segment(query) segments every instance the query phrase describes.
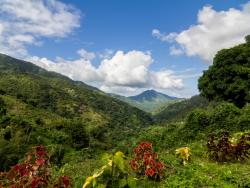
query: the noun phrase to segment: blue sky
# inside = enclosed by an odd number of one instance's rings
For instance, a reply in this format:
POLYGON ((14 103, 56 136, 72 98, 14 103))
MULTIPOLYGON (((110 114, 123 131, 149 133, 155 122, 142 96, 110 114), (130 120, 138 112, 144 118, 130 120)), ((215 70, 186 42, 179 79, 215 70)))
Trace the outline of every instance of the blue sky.
POLYGON ((76 80, 80 80, 101 89, 106 92, 110 92, 125 95, 133 95, 147 89, 155 89, 170 95, 181 97, 189 97, 198 93, 197 86, 197 79, 212 63, 212 59, 218 50, 234 46, 244 41, 244 36, 250 33, 250 2, 241 0, 216 0, 212 1, 198 0, 191 0, 187 1, 179 0, 172 1, 162 0, 84 0, 80 1, 74 0, 43 0, 31 1, 27 0, 21 1, 1 0, 0 5, 0 52, 30 61, 44 68, 61 73, 76 80))

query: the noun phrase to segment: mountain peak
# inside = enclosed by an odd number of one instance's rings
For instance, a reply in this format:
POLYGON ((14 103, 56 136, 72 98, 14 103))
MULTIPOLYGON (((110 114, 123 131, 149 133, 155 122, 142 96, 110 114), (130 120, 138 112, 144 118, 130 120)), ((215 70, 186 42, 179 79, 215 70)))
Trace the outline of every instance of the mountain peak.
POLYGON ((159 92, 152 89, 151 90, 147 90, 138 95, 134 96, 130 96, 129 98, 133 100, 140 101, 140 102, 143 101, 148 101, 161 100, 165 99, 163 100, 172 100, 177 99, 176 97, 172 97, 165 94, 159 92))

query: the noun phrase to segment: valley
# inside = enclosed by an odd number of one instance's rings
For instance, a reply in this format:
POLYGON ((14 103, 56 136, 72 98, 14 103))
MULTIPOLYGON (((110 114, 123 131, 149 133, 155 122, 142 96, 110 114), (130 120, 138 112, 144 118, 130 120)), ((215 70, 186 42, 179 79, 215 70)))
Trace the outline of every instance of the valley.
MULTIPOLYGON (((0 171, 9 171, 17 163, 23 161, 25 154, 35 148, 44 146, 49 154, 50 167, 59 177, 70 178, 71 186, 76 187, 89 186, 93 180, 98 181, 98 186, 109 185, 110 179, 117 187, 123 181, 124 185, 131 187, 201 187, 205 186, 216 187, 225 187, 248 186, 250 181, 248 174, 249 168, 248 151, 242 149, 241 158, 232 159, 228 157, 231 143, 239 143, 243 138, 247 138, 250 122, 248 101, 243 108, 238 107, 232 103, 225 101, 210 101, 201 96, 195 96, 190 99, 178 99, 164 95, 153 90, 147 91, 140 95, 128 98, 107 94, 95 88, 81 82, 77 82, 54 72, 49 72, 28 62, 19 60, 2 54, 0 58, 0 112, 1 116, 0 121, 0 171), (151 148, 152 156, 155 155, 164 169, 164 174, 159 175, 160 170, 152 175, 141 176, 137 174, 129 167, 133 156, 133 148, 142 141, 146 141, 151 148), (130 105, 128 101, 151 101, 155 102, 157 97, 167 101, 176 101, 171 104, 167 104, 163 110, 153 115, 130 105), (226 134, 230 135, 227 141, 216 141, 217 144, 225 144, 225 146, 219 146, 219 159, 210 158, 217 153, 211 153, 207 146, 212 133, 219 139, 221 134, 226 134), (97 175, 91 176, 98 168, 107 169, 107 159, 114 160, 112 168, 116 168, 116 178, 102 176, 103 173, 110 173, 103 170, 97 175), (179 147, 181 152, 182 147, 189 149, 178 158, 175 153, 179 147), (225 152, 222 147, 229 147, 225 152), (158 178, 153 182, 152 177, 158 178)), ((0 177, 1 183, 8 184, 3 173, 0 177)), ((240 46, 249 50, 248 43, 240 46)), ((244 147, 248 148, 248 141, 244 142, 244 147)))

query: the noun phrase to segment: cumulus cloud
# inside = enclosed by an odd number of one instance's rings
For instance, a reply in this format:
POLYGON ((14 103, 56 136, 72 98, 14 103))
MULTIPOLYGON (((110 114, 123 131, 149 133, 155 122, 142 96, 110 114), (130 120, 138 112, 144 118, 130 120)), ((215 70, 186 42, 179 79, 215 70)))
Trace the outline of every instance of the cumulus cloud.
POLYGON ((99 53, 98 55, 100 59, 108 59, 112 57, 114 53, 114 50, 110 49, 105 49, 104 51, 99 53))
POLYGON ((171 46, 170 49, 170 54, 173 55, 180 55, 184 53, 182 49, 180 48, 175 47, 177 46, 171 46))
POLYGON ((139 51, 131 51, 127 53, 122 52, 124 51, 119 51, 115 53, 115 55, 110 59, 104 59, 98 69, 100 73, 105 80, 104 81, 106 85, 120 85, 118 86, 142 87, 146 85, 148 83, 149 73, 148 67, 153 61, 153 60, 150 55, 150 54, 139 51))
POLYGON ((0 31, 1 35, 0 42, 0 52, 10 54, 8 55, 23 56, 27 55, 26 45, 36 45, 41 37, 64 37, 73 31, 73 29, 79 27, 80 14, 78 10, 74 9, 71 5, 67 5, 56 0, 0 0, 0 31))
POLYGON ((81 49, 76 52, 84 59, 89 60, 90 60, 94 59, 96 56, 94 52, 89 52, 84 49, 81 49))
POLYGON ((178 78, 177 77, 173 71, 169 70, 162 70, 164 71, 152 72, 151 73, 151 85, 153 86, 157 86, 157 88, 162 89, 179 89, 183 88, 183 83, 182 79, 178 78))
POLYGON ((168 34, 162 33, 157 29, 153 29, 152 32, 152 36, 153 36, 162 41, 167 42, 171 42, 175 39, 178 34, 176 33, 172 33, 168 34))
POLYGON ((47 58, 31 57, 25 60, 30 61, 37 65, 50 71, 58 72, 71 78, 75 80, 82 81, 97 87, 106 92, 110 92, 122 94, 124 95, 134 93, 137 91, 148 88, 161 89, 173 89, 178 90, 183 88, 183 80, 175 75, 175 72, 168 70, 154 71, 150 71, 149 67, 154 62, 149 52, 136 51, 134 50, 126 53, 122 51, 117 51, 111 58, 102 60, 98 67, 93 66, 90 60, 80 57, 80 59, 74 60, 66 60, 58 57, 55 61, 48 60, 47 58))
POLYGON ((57 72, 69 77, 70 78, 74 80, 83 81, 87 83, 90 83, 99 81, 100 79, 99 75, 96 69, 91 63, 90 61, 82 58, 75 60, 72 61, 66 60, 62 58, 58 58, 54 61, 50 60, 46 58, 42 58, 35 56, 33 56, 26 59, 26 60, 31 62, 47 70, 57 72))
POLYGON ((167 42, 171 42, 172 38, 180 48, 172 47, 171 51, 173 55, 178 54, 182 52, 189 56, 198 56, 207 62, 211 63, 214 56, 218 50, 231 47, 244 42, 244 37, 250 33, 250 1, 249 3, 244 4, 241 9, 230 8, 229 10, 223 11, 217 11, 212 8, 212 6, 205 6, 198 12, 196 25, 192 25, 187 29, 177 34, 175 33, 165 34, 156 29, 152 30, 152 35, 157 38, 163 41, 167 42))

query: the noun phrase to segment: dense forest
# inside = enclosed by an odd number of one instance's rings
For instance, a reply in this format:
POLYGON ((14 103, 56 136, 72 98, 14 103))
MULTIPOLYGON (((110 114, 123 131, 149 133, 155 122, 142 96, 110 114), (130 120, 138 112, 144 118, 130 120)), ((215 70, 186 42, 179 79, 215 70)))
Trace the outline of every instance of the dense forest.
POLYGON ((218 52, 208 70, 200 77, 198 87, 202 95, 168 105, 155 115, 151 115, 81 82, 74 81, 54 72, 49 72, 30 63, 1 54, 0 57, 0 187, 135 187, 250 187, 250 172, 250 104, 250 37, 248 36, 245 43, 229 49, 224 49, 218 52))

